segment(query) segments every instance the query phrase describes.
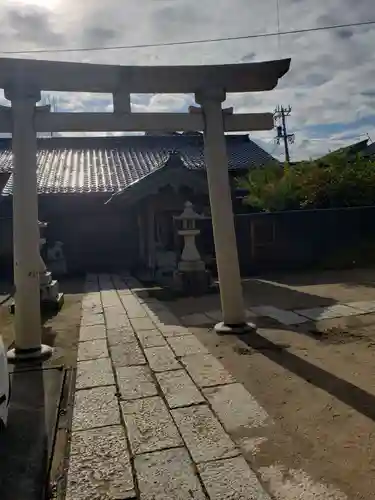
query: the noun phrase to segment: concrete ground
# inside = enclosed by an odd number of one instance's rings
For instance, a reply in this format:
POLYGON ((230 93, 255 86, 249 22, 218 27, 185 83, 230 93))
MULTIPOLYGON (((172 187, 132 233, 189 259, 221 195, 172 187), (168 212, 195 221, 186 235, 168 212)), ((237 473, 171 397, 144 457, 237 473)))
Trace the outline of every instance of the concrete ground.
POLYGON ((270 416, 270 423, 252 430, 246 457, 256 472, 276 499, 371 499, 375 497, 375 270, 354 270, 253 280, 245 282, 245 298, 246 306, 259 328, 257 333, 238 338, 217 336, 212 327, 220 305, 219 296, 213 295, 198 299, 183 299, 168 302, 170 309, 185 323, 196 323, 190 329, 195 335, 245 387, 270 416), (315 312, 316 322, 302 316, 302 322, 291 315, 311 314, 311 310, 315 312), (278 309, 277 320, 267 315, 270 305, 278 309))
MULTIPOLYGON (((69 427, 69 420, 66 416, 69 399, 69 392, 76 363, 78 338, 81 312, 82 279, 67 279, 60 283, 61 288, 65 295, 65 305, 57 316, 44 318, 43 342, 54 346, 54 356, 43 364, 9 366, 11 373, 11 397, 9 411, 8 426, 0 435, 0 500, 44 500, 44 493, 48 493, 48 477, 50 472, 53 482, 61 475, 64 465, 69 427)), ((7 302, 0 306, 0 332, 7 348, 13 343, 13 317, 9 312, 7 302)), ((3 283, 0 287, 4 299, 11 288, 3 283)))
MULTIPOLYGON (((83 279, 79 278, 66 278, 59 281, 60 287, 64 294, 64 305, 58 315, 46 316, 43 319, 43 342, 54 347, 55 351, 54 356, 42 366, 49 367, 63 366, 68 369, 76 366, 78 338, 80 322, 81 308, 81 302, 83 295, 83 279)), ((13 317, 9 312, 8 307, 10 302, 5 302, 0 308, 0 327, 5 347, 11 346, 14 340, 13 317)), ((11 285, 4 283, 0 283, 0 303, 6 298, 11 290, 11 285)))

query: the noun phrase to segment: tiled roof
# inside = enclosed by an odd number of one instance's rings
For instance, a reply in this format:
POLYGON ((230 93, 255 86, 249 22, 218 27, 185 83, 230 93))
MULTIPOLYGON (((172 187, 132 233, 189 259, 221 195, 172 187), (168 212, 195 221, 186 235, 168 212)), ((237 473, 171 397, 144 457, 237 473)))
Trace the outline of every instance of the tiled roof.
POLYGON ((12 168, 11 145, 9 139, 0 139, 0 174, 5 173, 10 173, 12 168))
POLYGON ((372 143, 366 147, 362 152, 364 156, 375 156, 375 143, 372 143))
MULTIPOLYGON (((172 153, 180 158, 183 165, 190 169, 204 169, 203 139, 201 135, 176 134, 161 136, 154 135, 138 136, 100 137, 57 137, 38 140, 38 190, 41 194, 64 193, 78 193, 101 192, 112 193, 122 190, 165 165, 172 153)), ((245 135, 226 136, 230 170, 243 169, 260 166, 274 159, 245 135)), ((0 172, 12 172, 11 144, 10 139, 1 139, 0 144, 0 172)), ((3 190, 3 195, 8 195, 12 193, 13 176, 11 176, 3 190)))
POLYGON ((330 152, 318 159, 321 160, 326 160, 336 154, 347 155, 349 156, 364 152, 367 147, 368 139, 365 139, 360 141, 338 149, 330 152))

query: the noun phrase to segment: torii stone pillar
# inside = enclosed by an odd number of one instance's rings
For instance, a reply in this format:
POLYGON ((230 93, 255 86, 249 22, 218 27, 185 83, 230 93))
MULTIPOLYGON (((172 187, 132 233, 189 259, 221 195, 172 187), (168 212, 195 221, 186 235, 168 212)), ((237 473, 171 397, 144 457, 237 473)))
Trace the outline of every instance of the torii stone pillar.
POLYGON ((215 327, 216 331, 223 333, 243 333, 256 330, 255 325, 246 322, 241 279, 239 264, 230 185, 222 105, 226 97, 225 91, 220 89, 209 89, 195 94, 196 102, 201 105, 205 121, 204 140, 204 147, 211 211, 216 258, 219 281, 223 321, 215 327))
POLYGON ((5 97, 11 101, 13 166, 13 240, 15 299, 15 347, 8 352, 8 360, 13 361, 33 359, 48 357, 52 352, 52 348, 41 344, 41 336, 42 332, 40 302, 39 272, 40 264, 40 239, 38 223, 37 164, 37 141, 34 121, 36 110, 36 104, 41 98, 41 92, 27 86, 27 82, 23 85, 21 79, 19 84, 5 89, 5 97))

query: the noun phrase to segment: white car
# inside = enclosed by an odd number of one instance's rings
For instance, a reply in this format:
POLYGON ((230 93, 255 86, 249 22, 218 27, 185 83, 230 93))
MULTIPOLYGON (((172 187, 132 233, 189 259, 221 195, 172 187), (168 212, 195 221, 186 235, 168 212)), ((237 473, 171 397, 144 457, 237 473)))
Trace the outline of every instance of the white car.
POLYGON ((10 388, 8 368, 6 351, 3 342, 1 334, 0 337, 0 428, 6 426, 7 422, 9 401, 10 397, 10 388))

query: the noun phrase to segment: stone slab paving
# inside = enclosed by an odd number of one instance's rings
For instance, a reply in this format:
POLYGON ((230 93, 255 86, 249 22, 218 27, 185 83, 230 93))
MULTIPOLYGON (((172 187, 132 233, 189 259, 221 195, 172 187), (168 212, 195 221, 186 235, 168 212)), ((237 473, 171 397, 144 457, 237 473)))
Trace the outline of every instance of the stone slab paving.
POLYGON ((80 341, 86 341, 100 339, 106 339, 107 334, 106 332, 106 328, 104 324, 100 324, 102 325, 85 326, 81 327, 80 330, 80 341))
MULTIPOLYGON (((309 321, 318 321, 343 317, 360 315, 375 312, 375 301, 362 301, 343 304, 336 304, 326 307, 318 307, 307 309, 286 310, 269 305, 262 305, 253 307, 246 312, 246 316, 249 321, 254 320, 254 317, 266 317, 271 318, 286 326, 295 326, 306 323, 309 321)), ((204 313, 196 313, 184 316, 181 319, 184 325, 192 327, 207 327, 212 324, 221 320, 222 316, 221 311, 208 311, 204 313)))
POLYGON ((142 331, 147 330, 153 330, 155 329, 155 325, 153 321, 149 318, 144 318, 137 318, 131 319, 131 324, 135 331, 142 330, 142 331))
POLYGON ((157 330, 147 330, 143 331, 138 331, 137 334, 139 340, 143 348, 160 347, 167 345, 166 341, 159 331, 157 330))
MULTIPOLYGON (((207 311, 203 313, 195 313, 184 316, 181 319, 184 325, 193 327, 194 326, 199 327, 199 326, 203 327, 207 327, 211 326, 215 323, 222 321, 222 312, 219 310, 214 310, 210 311, 207 311)), ((250 320, 254 318, 254 312, 246 309, 245 314, 246 319, 250 320)))
POLYGON ((156 324, 160 325, 159 329, 163 331, 177 331, 181 329, 184 330, 187 328, 181 327, 180 323, 177 317, 171 312, 167 310, 162 311, 158 311, 155 313, 157 317, 156 324))
POLYGON ((133 401, 122 402, 121 407, 126 427, 128 432, 131 448, 134 455, 138 454, 181 446, 183 444, 180 435, 168 410, 164 402, 160 396, 140 399, 133 401))
POLYGON ((234 499, 268 499, 266 494, 236 444, 235 432, 238 426, 256 428, 267 418, 265 412, 244 388, 176 317, 163 304, 148 296, 137 281, 127 276, 91 275, 86 282, 87 293, 83 301, 75 399, 72 428, 72 446, 67 493, 67 500, 87 500, 95 498, 106 500, 135 499, 148 500, 234 499))
POLYGON ((130 319, 133 320, 145 318, 148 319, 148 315, 146 310, 142 307, 139 304, 138 306, 128 310, 128 314, 130 319))
POLYGON ((207 498, 204 493, 200 482, 186 448, 177 448, 138 456, 135 459, 135 467, 138 480, 139 488, 141 492, 141 500, 164 500, 168 499, 185 500, 203 500, 207 498))
POLYGON ((156 376, 158 381, 164 395, 170 408, 174 408, 183 407, 205 402, 205 399, 185 370, 178 370, 169 372, 157 373, 156 376))
POLYGON ((198 387, 205 387, 229 384, 236 382, 235 378, 231 375, 215 357, 210 354, 196 354, 187 356, 181 359, 181 361, 198 387))
POLYGON ((78 353, 78 361, 82 361, 103 358, 108 358, 109 356, 106 339, 94 339, 96 340, 85 341, 79 342, 78 353))
POLYGON ((214 319, 205 314, 201 313, 196 313, 181 317, 183 323, 187 326, 198 326, 211 325, 214 321, 214 319))
POLYGON ((276 320, 283 324, 287 326, 302 324, 307 322, 308 320, 307 318, 296 313, 296 312, 280 309, 273 306, 261 306, 257 307, 252 307, 251 311, 260 316, 266 316, 276 320))
POLYGON ((111 363, 109 358, 98 359, 78 362, 77 368, 76 389, 86 389, 100 386, 115 385, 114 377, 111 363))
POLYGON ((112 291, 108 291, 106 292, 101 292, 102 302, 103 308, 107 311, 108 311, 112 308, 117 308, 120 302, 119 297, 116 293, 112 293, 112 291))
POLYGON ((115 386, 110 387, 99 387, 77 391, 75 398, 75 403, 73 415, 73 430, 81 430, 118 424, 120 423, 120 418, 117 401, 115 397, 115 386))
POLYGON ((66 500, 103 498, 114 499, 128 499, 135 498, 134 486, 129 454, 124 430, 121 425, 96 429, 91 429, 79 432, 73 432, 71 442, 70 461, 66 500), (101 497, 97 496, 100 491, 101 497))
POLYGON ((360 311, 363 313, 370 313, 375 312, 375 301, 361 301, 357 302, 353 302, 345 304, 346 305, 350 307, 360 311))
POLYGON ((189 336, 172 337, 168 339, 168 342, 177 357, 182 357, 193 354, 204 353, 208 353, 208 351, 196 337, 192 335, 187 335, 189 336))
POLYGON ((208 462, 206 461, 231 457, 238 455, 239 453, 233 442, 224 430, 215 416, 209 407, 205 405, 198 405, 172 410, 173 417, 179 429, 189 451, 195 463, 208 462))
POLYGON ((156 299, 151 297, 146 297, 141 300, 142 305, 148 313, 149 311, 154 312, 159 311, 163 311, 167 312, 168 310, 165 305, 156 299))
POLYGON ((110 347, 110 351, 112 360, 115 366, 120 367, 146 364, 146 360, 142 351, 137 343, 120 343, 110 347))
POLYGON ((254 472, 249 468, 247 463, 243 457, 236 457, 231 459, 209 462, 198 465, 198 470, 209 495, 211 500, 226 500, 230 499, 237 500, 271 500, 270 496, 266 493, 260 484, 254 472))
POLYGON ((86 326, 103 325, 105 324, 104 315, 100 313, 91 313, 86 312, 86 314, 82 317, 81 326, 86 326))
POLYGON ((212 408, 227 431, 235 433, 238 429, 248 427, 254 428, 264 425, 268 420, 268 415, 264 410, 249 393, 242 384, 237 383, 226 385, 207 388, 202 391, 210 403, 212 408))
POLYGON ((304 316, 312 320, 317 321, 327 319, 332 319, 341 317, 345 317, 362 314, 360 310, 341 304, 336 304, 331 306, 325 307, 320 307, 308 309, 304 309, 296 311, 299 315, 304 316))
POLYGON ((180 369, 181 366, 170 347, 166 346, 159 347, 149 348, 145 349, 145 354, 147 358, 149 364, 151 368, 154 372, 164 372, 164 371, 180 369))
POLYGON ((121 327, 130 327, 130 321, 128 317, 126 315, 124 310, 120 311, 120 315, 117 311, 117 306, 115 310, 115 308, 113 308, 114 311, 110 314, 105 314, 105 320, 107 329, 117 329, 121 327))
POLYGON ((176 337, 180 336, 191 335, 191 332, 185 327, 181 325, 174 324, 174 325, 162 323, 156 323, 156 324, 158 328, 161 332, 163 336, 167 338, 170 337, 176 337))
POLYGON ((131 327, 119 327, 115 329, 106 329, 106 336, 108 344, 110 347, 125 343, 136 343, 137 341, 134 331, 131 327))
POLYGON ((222 321, 223 317, 222 316, 222 311, 220 310, 214 310, 206 312, 206 315, 210 318, 218 322, 222 321))
POLYGON ((148 397, 159 394, 150 369, 146 366, 132 366, 130 367, 125 367, 117 368, 116 370, 118 385, 120 396, 123 400, 129 400, 148 397))

